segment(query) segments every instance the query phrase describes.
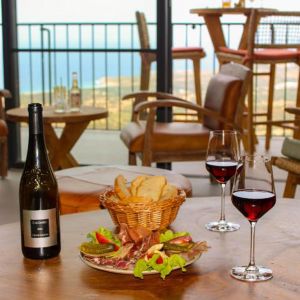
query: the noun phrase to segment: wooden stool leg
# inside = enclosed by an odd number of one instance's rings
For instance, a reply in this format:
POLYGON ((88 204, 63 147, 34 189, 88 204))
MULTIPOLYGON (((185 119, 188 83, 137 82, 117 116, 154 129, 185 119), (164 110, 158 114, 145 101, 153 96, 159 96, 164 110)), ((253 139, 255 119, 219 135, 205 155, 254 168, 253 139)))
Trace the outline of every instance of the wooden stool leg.
MULTIPOLYGON (((297 66, 299 67, 298 82, 297 93, 296 98, 297 96, 296 102, 296 106, 299 107, 300 107, 300 65, 297 66)), ((294 135, 292 136, 296 139, 300 139, 300 130, 294 130, 294 135)), ((300 118, 299 114, 298 116, 297 114, 295 117, 296 120, 299 120, 300 118)))
POLYGON ((150 148, 148 147, 144 147, 143 153, 142 156, 142 166, 151 167, 152 159, 152 152, 150 148))
POLYGON ((248 116, 247 120, 248 138, 248 148, 249 154, 253 154, 255 151, 255 132, 253 124, 253 78, 251 79, 249 83, 248 100, 248 116))
MULTIPOLYGON (((271 63, 270 68, 269 88, 268 98, 267 117, 267 121, 271 121, 272 119, 273 105, 274 93, 275 75, 276 65, 271 63)), ((271 124, 267 124, 266 127, 266 132, 265 149, 268 150, 269 150, 270 146, 270 142, 272 135, 272 126, 271 124)))
POLYGON ((194 78, 195 88, 195 93, 196 103, 201 106, 202 104, 201 86, 201 75, 200 59, 193 59, 194 78))
POLYGON ((137 165, 136 156, 136 154, 132 152, 129 152, 129 165, 137 165))
POLYGON ((294 174, 290 172, 288 172, 288 174, 284 191, 283 196, 283 197, 288 198, 294 198, 296 190, 297 182, 297 175, 294 174))
MULTIPOLYGON (((242 135, 242 145, 244 149, 245 152, 248 153, 249 153, 249 146, 248 144, 249 140, 247 134, 248 133, 242 135)), ((247 128, 244 132, 244 133, 247 132, 247 128)))
POLYGON ((141 64, 141 74, 140 89, 143 90, 149 90, 150 81, 150 77, 151 63, 142 61, 141 64))

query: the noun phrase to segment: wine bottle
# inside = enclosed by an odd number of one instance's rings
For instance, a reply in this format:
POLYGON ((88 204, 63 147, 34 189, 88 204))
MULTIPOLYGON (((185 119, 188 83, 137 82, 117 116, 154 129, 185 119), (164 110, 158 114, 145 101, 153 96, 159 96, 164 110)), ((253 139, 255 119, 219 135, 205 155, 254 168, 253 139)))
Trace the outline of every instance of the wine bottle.
POLYGON ((20 206, 21 240, 23 254, 26 258, 37 259, 44 259, 57 256, 60 252, 61 247, 60 240, 59 209, 59 198, 57 182, 53 172, 49 161, 44 139, 42 111, 43 111, 42 105, 38 103, 28 104, 29 120, 29 139, 27 156, 24 169, 20 181, 19 196, 20 206))
POLYGON ((78 76, 76 72, 73 72, 72 75, 72 86, 70 92, 70 97, 69 108, 71 112, 76 112, 80 111, 81 105, 81 92, 78 85, 78 76))

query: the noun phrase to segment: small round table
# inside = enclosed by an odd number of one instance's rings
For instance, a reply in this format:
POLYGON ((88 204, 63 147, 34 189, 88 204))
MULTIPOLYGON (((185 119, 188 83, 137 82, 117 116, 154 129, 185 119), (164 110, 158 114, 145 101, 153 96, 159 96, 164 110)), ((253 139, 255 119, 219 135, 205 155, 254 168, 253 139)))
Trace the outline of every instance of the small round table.
MULTIPOLYGON (((52 167, 55 170, 69 168, 80 165, 79 164, 70 152, 73 147, 87 127, 90 121, 105 118, 108 116, 108 112, 105 108, 87 107, 82 107, 79 112, 75 112, 55 113, 53 107, 43 107, 43 114, 45 137, 46 142, 52 167), (53 126, 56 123, 65 123, 62 134, 58 137, 53 126)), ((15 108, 6 111, 6 117, 8 121, 19 122, 28 122, 28 112, 27 108, 15 108)))
POLYGON ((120 173, 130 182, 139 175, 164 175, 170 183, 185 191, 189 198, 192 194, 192 187, 190 181, 185 177, 172 171, 162 169, 138 166, 125 166, 117 165, 115 166, 93 166, 79 167, 58 171, 55 173, 59 187, 60 199, 60 208, 61 214, 74 213, 78 212, 95 210, 99 209, 99 195, 107 188, 114 185, 114 180, 120 173))

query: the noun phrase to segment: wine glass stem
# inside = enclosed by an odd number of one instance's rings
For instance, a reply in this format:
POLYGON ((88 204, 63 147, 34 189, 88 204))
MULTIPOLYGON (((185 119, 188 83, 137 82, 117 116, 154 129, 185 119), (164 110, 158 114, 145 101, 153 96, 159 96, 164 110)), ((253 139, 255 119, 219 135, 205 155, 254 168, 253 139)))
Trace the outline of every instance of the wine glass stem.
POLYGON ((221 184, 221 212, 220 219, 221 223, 223 221, 225 221, 225 184, 223 184, 225 183, 221 184))
POLYGON ((248 269, 252 267, 256 268, 255 263, 255 230, 256 222, 250 221, 251 231, 250 249, 250 259, 248 267, 248 269))

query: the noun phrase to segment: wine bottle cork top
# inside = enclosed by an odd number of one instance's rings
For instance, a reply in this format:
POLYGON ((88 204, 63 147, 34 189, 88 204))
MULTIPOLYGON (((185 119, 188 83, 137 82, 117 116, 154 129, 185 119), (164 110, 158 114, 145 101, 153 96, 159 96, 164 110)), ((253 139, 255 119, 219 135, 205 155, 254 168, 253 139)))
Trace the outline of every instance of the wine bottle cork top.
POLYGON ((28 111, 34 111, 43 110, 42 104, 38 103, 32 103, 28 105, 28 111))

